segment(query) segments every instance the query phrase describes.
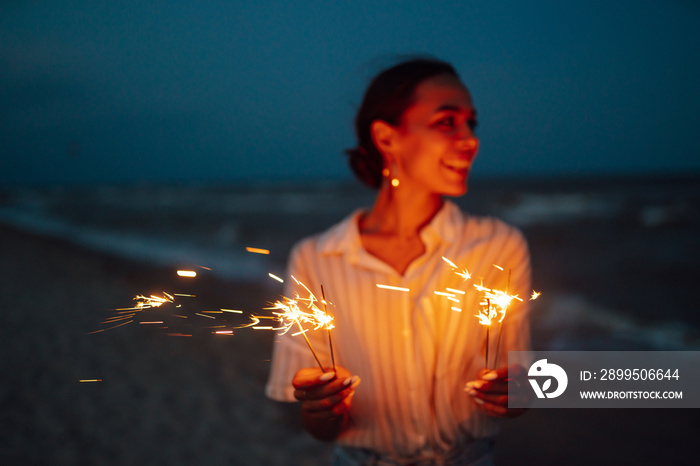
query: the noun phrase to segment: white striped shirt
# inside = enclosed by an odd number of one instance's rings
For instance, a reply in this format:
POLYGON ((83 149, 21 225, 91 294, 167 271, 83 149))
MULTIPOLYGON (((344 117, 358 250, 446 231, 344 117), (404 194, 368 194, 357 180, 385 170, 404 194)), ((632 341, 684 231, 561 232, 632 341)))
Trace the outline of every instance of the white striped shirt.
MULTIPOLYGON (((362 247, 358 226, 361 211, 357 211, 322 234, 305 239, 295 246, 290 256, 289 273, 310 288, 318 298, 322 284, 334 316, 333 343, 336 362, 361 378, 350 412, 353 423, 336 441, 342 445, 365 448, 393 457, 408 457, 418 455, 443 454, 457 444, 495 434, 496 422, 477 409, 472 398, 464 392, 465 383, 476 378, 477 372, 484 367, 486 331, 475 316, 482 297, 472 283, 480 283, 489 288, 506 290, 510 268, 509 294, 518 294, 524 301, 513 301, 504 320, 498 366, 506 366, 508 350, 529 350, 528 301, 530 289, 530 263, 526 242, 519 231, 498 220, 465 215, 451 202, 445 201, 443 207, 420 233, 426 252, 410 264, 403 276, 362 247), (434 293, 447 288, 464 290, 457 303, 434 293), (466 282, 443 260, 443 255, 473 277, 466 282), (409 292, 379 288, 377 284, 408 288, 409 292)), ((291 381, 297 369, 318 366, 302 337, 292 337, 291 332, 279 337, 274 346, 272 366, 266 390, 268 396, 279 401, 294 401, 291 381)), ((308 331, 307 335, 323 364, 330 367, 330 355, 326 331, 308 331)), ((492 369, 498 331, 494 324, 490 338, 490 365, 492 369)), ((287 280, 286 296, 305 293, 291 280, 287 280)))

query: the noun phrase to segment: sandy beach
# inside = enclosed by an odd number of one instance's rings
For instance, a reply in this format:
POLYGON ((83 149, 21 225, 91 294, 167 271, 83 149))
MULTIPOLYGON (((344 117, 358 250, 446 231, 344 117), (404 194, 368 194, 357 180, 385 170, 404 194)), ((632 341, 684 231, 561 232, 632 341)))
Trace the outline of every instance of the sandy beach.
MULTIPOLYGON (((168 337, 135 324, 95 334, 88 333, 100 328, 106 310, 129 303, 135 294, 184 287, 169 270, 162 270, 99 254, 67 243, 2 227, 0 231, 0 282, 2 343, 1 374, 2 411, 0 461, 4 464, 99 464, 316 465, 327 464, 329 447, 308 437, 297 420, 297 406, 280 404, 265 399, 263 392, 273 334, 269 332, 239 332, 235 338, 204 333, 186 337, 168 337), (101 379, 101 382, 79 382, 84 379, 101 379)), ((695 410, 621 409, 575 410, 539 409, 504 423, 497 441, 497 461, 501 465, 696 464, 694 443, 700 432, 700 417, 695 410)), ((244 284, 199 280, 186 287, 213 308, 234 301, 241 307, 256 310, 275 296, 272 290, 244 284)))

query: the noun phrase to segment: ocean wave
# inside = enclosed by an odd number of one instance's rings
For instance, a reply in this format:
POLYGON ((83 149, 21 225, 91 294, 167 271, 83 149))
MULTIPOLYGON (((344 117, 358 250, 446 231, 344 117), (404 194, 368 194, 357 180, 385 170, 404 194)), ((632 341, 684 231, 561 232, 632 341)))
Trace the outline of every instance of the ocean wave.
POLYGON ((522 227, 543 223, 560 223, 583 218, 603 218, 615 215, 621 208, 618 202, 612 202, 608 199, 584 193, 569 193, 553 195, 533 194, 529 193, 521 195, 514 205, 501 209, 500 214, 505 220, 522 227))
POLYGON ((0 208, 0 222, 11 225, 21 230, 61 239, 92 250, 158 266, 169 267, 178 267, 190 265, 204 266, 212 269, 212 273, 220 278, 247 281, 256 281, 266 276, 270 269, 280 272, 263 256, 241 252, 214 247, 195 246, 189 242, 147 236, 131 233, 118 233, 70 223, 64 220, 20 209, 0 208))
POLYGON ((686 323, 677 321, 643 322, 623 313, 605 308, 579 295, 563 294, 556 294, 546 298, 545 305, 538 308, 542 311, 533 315, 533 333, 540 336, 540 340, 535 339, 534 343, 538 350, 676 350, 693 351, 700 350, 700 330, 686 323))

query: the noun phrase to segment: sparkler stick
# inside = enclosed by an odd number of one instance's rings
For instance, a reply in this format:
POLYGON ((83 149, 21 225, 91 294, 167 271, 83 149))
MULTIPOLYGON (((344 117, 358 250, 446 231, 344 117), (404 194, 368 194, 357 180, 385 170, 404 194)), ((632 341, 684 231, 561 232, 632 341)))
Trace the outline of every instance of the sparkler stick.
POLYGON ((308 297, 302 298, 297 294, 295 299, 283 297, 284 301, 277 301, 270 309, 281 311, 272 313, 277 317, 267 317, 278 321, 283 325, 276 330, 282 330, 282 334, 286 333, 295 324, 299 327, 300 331, 296 335, 301 334, 312 352, 316 361, 321 369, 326 372, 316 353, 310 341, 306 335, 306 330, 301 326, 302 321, 308 323, 314 324, 316 329, 323 327, 330 330, 332 327, 332 317, 325 312, 321 311, 316 305, 318 300, 307 286, 292 276, 294 281, 308 292, 308 297), (304 302, 310 311, 302 311, 299 307, 299 302, 304 302))
MULTIPOLYGON (((490 319, 489 321, 486 325, 486 337, 485 362, 485 368, 488 369, 489 343, 490 319)), ((489 298, 487 298, 487 311, 490 317, 491 313, 491 303, 489 298)))
MULTIPOLYGON (((503 322, 504 318, 502 318, 499 323, 499 330, 497 340, 497 344, 495 357, 494 364, 494 368, 498 368, 498 361, 502 331, 503 327, 503 322)), ((508 276, 506 289, 505 293, 508 295, 511 276, 511 270, 509 267, 508 272, 508 276)), ((503 311, 505 316, 505 308, 503 311)))
MULTIPOLYGON (((332 363, 333 371, 336 372, 336 368, 334 356, 333 343, 332 345, 331 329, 327 327, 327 332, 329 344, 332 363)), ((324 309, 324 313, 328 314, 326 300, 323 285, 321 285, 321 291, 324 309)))
POLYGON ((316 361, 319 366, 324 373, 325 371, 311 343, 306 334, 306 330, 304 330, 300 323, 298 319, 297 318, 296 322, 300 329, 300 332, 304 338, 316 361))

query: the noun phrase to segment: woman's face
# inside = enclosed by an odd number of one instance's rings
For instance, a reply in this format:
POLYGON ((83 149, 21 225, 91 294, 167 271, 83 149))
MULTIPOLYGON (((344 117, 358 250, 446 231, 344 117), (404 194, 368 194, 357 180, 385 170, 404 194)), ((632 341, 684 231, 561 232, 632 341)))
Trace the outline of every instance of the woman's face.
POLYGON ((458 196, 465 193, 468 175, 478 150, 479 142, 474 133, 476 122, 476 114, 468 90, 457 78, 449 75, 440 75, 424 81, 416 88, 413 104, 404 112, 396 134, 396 145, 392 155, 396 158, 401 188, 425 190, 432 194, 458 196))

